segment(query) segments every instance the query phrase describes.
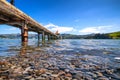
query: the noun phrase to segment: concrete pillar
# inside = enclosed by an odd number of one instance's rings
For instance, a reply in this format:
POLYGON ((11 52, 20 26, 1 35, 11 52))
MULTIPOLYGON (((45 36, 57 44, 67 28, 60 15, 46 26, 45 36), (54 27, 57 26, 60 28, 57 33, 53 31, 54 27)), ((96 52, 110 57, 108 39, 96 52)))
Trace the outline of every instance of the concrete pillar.
POLYGON ((22 45, 25 46, 28 44, 28 28, 26 23, 24 23, 21 29, 21 36, 22 40, 21 38, 22 42, 22 45))
POLYGON ((45 43, 45 32, 43 30, 42 35, 42 43, 45 43))

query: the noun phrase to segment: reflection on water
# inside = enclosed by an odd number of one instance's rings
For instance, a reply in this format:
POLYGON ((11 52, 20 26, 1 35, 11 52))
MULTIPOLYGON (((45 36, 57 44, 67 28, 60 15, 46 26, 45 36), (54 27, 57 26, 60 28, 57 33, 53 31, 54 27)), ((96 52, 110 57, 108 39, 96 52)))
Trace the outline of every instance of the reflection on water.
MULTIPOLYGON (((43 42, 38 42, 37 39, 30 39, 28 43, 30 45, 26 46, 22 44, 21 46, 21 40, 15 39, 0 39, 0 56, 12 56, 12 57, 6 57, 8 58, 2 57, 0 57, 0 59, 4 61, 5 60, 11 62, 12 59, 13 64, 11 65, 16 65, 17 63, 18 69, 21 65, 23 67, 23 70, 25 70, 29 68, 32 67, 34 72, 35 70, 33 69, 45 68, 45 66, 47 70, 52 69, 52 70, 55 69, 63 70, 65 71, 67 69, 74 75, 77 73, 82 72, 79 74, 85 74, 85 75, 82 76, 84 77, 89 74, 86 74, 87 73, 91 73, 89 76, 94 73, 99 72, 103 75, 105 75, 102 77, 107 77, 106 80, 110 79, 111 80, 119 80, 120 78, 120 55, 120 40, 97 40, 91 39, 86 40, 82 39, 66 40, 59 40, 47 42, 46 40, 46 44, 41 43, 43 42), (24 68, 25 66, 27 68, 25 69, 24 68), (11 55, 15 55, 17 56, 13 56, 11 55), (29 64, 29 66, 27 65, 25 64, 29 64), (19 63, 19 67, 18 65, 19 63), (53 66, 51 67, 49 66, 53 66), (109 70, 109 74, 108 72, 109 70), (54 69, 53 67, 54 66, 54 69)), ((90 80, 94 79, 92 76, 90 80)), ((98 79, 100 77, 98 74, 98 79)), ((21 72, 22 73, 25 71, 21 72)), ((24 76, 26 75, 25 73, 24 76)), ((80 80, 79 78, 78 80, 80 80)))
MULTIPOLYGON (((37 41, 37 39, 29 39, 28 46, 32 47, 33 48, 39 47, 50 46, 45 48, 53 49, 60 52, 61 51, 66 51, 64 50, 68 51, 79 52, 90 51, 95 52, 93 51, 98 51, 98 53, 101 52, 99 53, 103 52, 103 54, 106 54, 113 53, 117 55, 120 53, 120 40, 96 40, 92 39, 88 40, 83 39, 77 40, 79 39, 72 40, 68 39, 70 40, 60 40, 53 42, 53 44, 51 45, 52 42, 45 42, 48 44, 42 44, 42 43, 37 41)), ((0 39, 0 55, 3 56, 7 56, 7 55, 15 53, 20 51, 21 49, 24 50, 23 46, 22 48, 21 45, 21 40, 19 39, 0 39)))
POLYGON ((55 53, 60 54, 58 53, 64 54, 68 54, 72 55, 75 54, 90 55, 101 56, 106 58, 110 58, 108 59, 115 61, 120 59, 118 59, 120 56, 120 40, 100 39, 102 40, 88 39, 78 39, 70 40, 72 39, 66 40, 68 39, 64 40, 60 40, 49 42, 46 41, 47 44, 42 44, 42 42, 38 42, 37 39, 29 39, 28 45, 29 43, 29 45, 25 47, 26 46, 21 46, 21 40, 19 39, 0 39, 0 56, 9 56, 14 55, 20 53, 22 55, 24 55, 26 53, 39 52, 40 49, 45 50, 49 52, 50 54, 51 52, 55 53))

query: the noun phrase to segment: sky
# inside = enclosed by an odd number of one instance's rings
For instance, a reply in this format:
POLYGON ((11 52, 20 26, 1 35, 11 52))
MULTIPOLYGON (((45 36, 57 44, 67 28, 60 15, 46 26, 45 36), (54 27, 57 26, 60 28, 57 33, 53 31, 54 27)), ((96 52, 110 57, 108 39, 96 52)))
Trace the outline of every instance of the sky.
MULTIPOLYGON (((19 9, 23 11, 25 13, 30 16, 39 23, 41 24, 45 27, 53 32, 55 32, 58 30, 61 34, 65 33, 72 34, 83 35, 95 33, 108 33, 118 31, 120 31, 120 0, 15 0, 15 6, 19 9)), ((20 33, 21 31, 18 29, 17 28, 5 25, 0 25, 0 34, 16 33, 20 33)), ((9 1, 11 0, 7 0, 9 1)))

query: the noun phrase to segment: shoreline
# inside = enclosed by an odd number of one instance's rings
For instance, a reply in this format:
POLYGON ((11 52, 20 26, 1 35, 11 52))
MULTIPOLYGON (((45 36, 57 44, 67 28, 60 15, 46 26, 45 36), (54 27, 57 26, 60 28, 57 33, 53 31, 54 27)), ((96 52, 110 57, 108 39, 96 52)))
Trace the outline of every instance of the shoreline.
POLYGON ((62 54, 52 51, 45 51, 40 49, 40 51, 38 48, 38 51, 30 53, 28 52, 25 54, 18 54, 14 56, 3 58, 5 59, 1 59, 0 64, 0 80, 37 80, 95 80, 118 80, 120 79, 119 75, 120 76, 114 68, 110 68, 109 65, 109 60, 107 59, 105 59, 99 56, 95 56, 78 54, 70 55, 62 53, 62 54))

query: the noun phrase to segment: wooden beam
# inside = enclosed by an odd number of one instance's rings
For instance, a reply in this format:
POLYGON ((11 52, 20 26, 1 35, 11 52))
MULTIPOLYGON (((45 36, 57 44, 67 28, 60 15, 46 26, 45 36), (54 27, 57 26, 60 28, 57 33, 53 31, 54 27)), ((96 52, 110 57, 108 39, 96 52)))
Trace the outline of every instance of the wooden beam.
POLYGON ((10 21, 8 20, 10 19, 2 15, 0 15, 0 20, 6 21, 10 21))

